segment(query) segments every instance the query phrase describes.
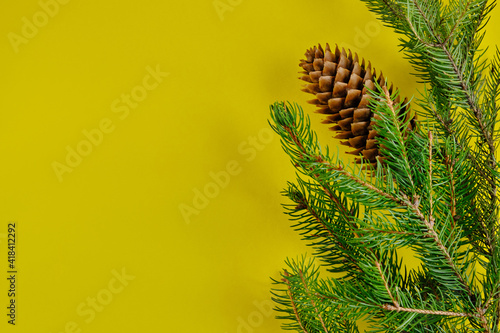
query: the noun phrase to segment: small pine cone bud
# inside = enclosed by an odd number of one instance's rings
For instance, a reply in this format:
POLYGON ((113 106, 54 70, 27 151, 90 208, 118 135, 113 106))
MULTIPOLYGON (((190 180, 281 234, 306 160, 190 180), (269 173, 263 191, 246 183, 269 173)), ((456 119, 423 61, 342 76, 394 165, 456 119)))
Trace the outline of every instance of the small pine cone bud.
MULTIPOLYGON (((377 140, 378 133, 373 129, 374 121, 377 117, 370 106, 370 97, 368 89, 375 90, 374 80, 382 87, 387 86, 383 74, 377 75, 371 64, 366 65, 363 59, 360 64, 357 53, 353 56, 350 50, 348 55, 343 48, 341 52, 337 46, 334 52, 327 43, 324 51, 320 44, 305 52, 306 59, 300 61, 300 67, 304 68, 303 76, 299 78, 307 82, 302 91, 316 95, 315 99, 308 101, 318 107, 317 112, 327 115, 323 123, 335 125, 329 128, 338 133, 334 138, 345 139, 340 143, 356 149, 348 153, 356 155, 375 166, 377 159, 382 161, 377 140)), ((410 132, 415 127, 414 118, 410 122, 410 132)), ((404 99, 403 105, 407 105, 408 99, 404 99)), ((399 96, 394 102, 400 103, 399 96)), ((392 93, 392 85, 388 90, 392 93)), ((400 111, 405 112, 406 106, 400 111)), ((357 164, 362 159, 356 159, 357 164)))

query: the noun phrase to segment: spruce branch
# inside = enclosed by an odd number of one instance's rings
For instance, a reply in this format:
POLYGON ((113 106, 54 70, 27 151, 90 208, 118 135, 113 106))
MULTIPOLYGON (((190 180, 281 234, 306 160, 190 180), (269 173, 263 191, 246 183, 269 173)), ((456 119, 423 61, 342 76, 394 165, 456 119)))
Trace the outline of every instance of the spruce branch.
POLYGON ((484 110, 480 106, 481 75, 484 70, 481 60, 482 54, 475 56, 483 35, 478 33, 483 29, 489 14, 495 5, 494 1, 489 3, 485 0, 451 1, 448 6, 443 6, 440 1, 417 1, 361 0, 366 3, 369 9, 380 15, 383 21, 404 36, 401 44, 411 62, 417 70, 417 75, 436 88, 431 91, 439 98, 448 100, 450 104, 445 109, 452 110, 456 107, 466 109, 465 120, 471 125, 467 126, 459 119, 455 119, 449 114, 442 118, 449 129, 455 121, 455 128, 462 128, 460 138, 461 146, 468 147, 468 133, 464 133, 462 129, 467 128, 477 132, 478 138, 485 145, 480 149, 484 150, 488 167, 484 168, 481 157, 471 155, 475 165, 489 185, 488 189, 491 205, 497 205, 496 182, 493 173, 496 173, 497 164, 495 156, 495 149, 498 143, 491 129, 491 121, 487 121, 484 110), (388 11, 398 15, 387 15, 388 11))
MULTIPOLYGON (((415 183, 412 178, 416 171, 411 169, 404 137, 405 123, 402 124, 398 116, 399 111, 395 109, 393 101, 396 96, 390 96, 386 87, 378 87, 381 92, 381 96, 377 96, 374 91, 372 100, 378 112, 377 114, 380 119, 376 122, 380 125, 384 125, 388 128, 377 128, 381 136, 380 142, 384 145, 386 153, 389 157, 386 161, 389 169, 400 175, 397 179, 400 183, 404 183, 407 188, 415 189, 415 183), (395 128, 389 124, 396 124, 395 128)), ((425 195, 428 199, 427 213, 423 213, 420 202, 416 203, 412 202, 407 198, 402 200, 402 205, 408 208, 411 212, 417 216, 427 230, 426 236, 433 240, 445 262, 440 265, 436 266, 436 273, 441 275, 444 268, 449 267, 462 287, 455 286, 451 289, 463 289, 469 297, 473 296, 469 283, 464 276, 464 272, 460 270, 455 258, 459 258, 465 254, 459 254, 455 257, 451 248, 458 245, 459 235, 455 236, 456 241, 449 243, 448 247, 445 245, 447 240, 453 235, 443 232, 437 231, 435 223, 436 219, 433 215, 433 192, 435 192, 432 168, 433 163, 432 144, 433 143, 432 132, 428 131, 428 138, 427 149, 428 153, 425 159, 427 162, 427 189, 425 195)), ((414 197, 424 194, 415 192, 410 194, 414 197)), ((429 263, 430 267, 434 266, 434 263, 429 263)))
POLYGON ((273 280, 274 284, 278 287, 273 289, 273 300, 279 305, 274 309, 284 314, 278 318, 291 320, 283 327, 286 329, 295 330, 301 332, 314 333, 319 332, 323 333, 343 331, 346 332, 358 332, 356 323, 340 314, 323 318, 332 310, 332 306, 324 302, 324 298, 318 293, 318 280, 319 276, 318 269, 314 264, 313 260, 303 257, 296 260, 286 260, 288 268, 283 271, 281 280, 273 280))
POLYGON ((289 277, 289 275, 287 271, 285 271, 283 275, 287 276, 281 280, 286 284, 288 288, 287 295, 290 302, 291 308, 292 308, 295 319, 301 330, 305 333, 309 333, 305 328, 301 318, 299 315, 298 311, 297 306, 295 303, 291 289, 291 284, 289 280, 286 277, 289 277))
MULTIPOLYGON (((363 0, 371 10, 381 15, 383 21, 404 36, 401 44, 411 62, 417 70, 417 75, 436 88, 431 91, 441 100, 449 100, 444 110, 449 110, 448 114, 441 118, 449 133, 459 133, 459 141, 463 147, 467 147, 470 133, 465 133, 463 129, 468 128, 476 131, 478 139, 482 142, 482 148, 488 167, 484 166, 482 157, 471 152, 470 156, 475 166, 488 183, 489 187, 486 192, 490 198, 491 206, 497 205, 496 182, 494 175, 497 167, 495 149, 498 143, 488 125, 492 122, 485 119, 485 113, 480 106, 481 76, 485 66, 481 60, 482 54, 475 56, 483 35, 479 33, 484 27, 488 16, 496 3, 483 0, 453 1, 447 6, 443 6, 440 1, 417 1, 363 0), (468 114, 451 116, 450 112, 458 107, 470 112, 468 114), (471 125, 464 125, 465 120, 471 125), (451 127, 459 129, 450 131, 451 127), (387 15, 390 12, 398 15, 387 15)), ((492 216, 487 208, 484 214, 492 216)))
POLYGON ((319 311, 315 301, 314 300, 311 294, 311 292, 305 279, 303 271, 299 270, 299 275, 306 294, 310 300, 311 305, 313 308, 316 314, 316 316, 321 324, 321 326, 325 333, 328 333, 328 329, 326 328, 325 323, 321 315, 321 312, 319 311))
POLYGON ((500 297, 499 204, 497 188, 500 177, 496 155, 500 131, 497 126, 500 90, 500 50, 489 63, 485 58, 485 49, 480 49, 485 27, 496 1, 476 0, 451 0, 446 4, 439 0, 361 0, 400 36, 401 46, 424 86, 421 98, 416 103, 424 120, 416 124, 411 114, 408 100, 401 101, 398 90, 386 87, 387 80, 349 51, 317 47, 308 50, 300 65, 306 71, 301 79, 308 82, 305 91, 317 95, 313 102, 327 118, 326 123, 335 123, 333 130, 340 132, 336 137, 349 140, 343 143, 356 149, 353 154, 362 154, 361 166, 346 164, 319 143, 308 118, 297 104, 274 103, 271 107, 272 127, 280 137, 283 148, 298 171, 296 184, 290 183, 284 193, 292 203, 285 206, 294 224, 327 271, 339 275, 320 280, 318 270, 311 260, 287 261, 288 266, 273 292, 281 317, 290 321, 283 327, 301 332, 358 332, 357 320, 366 320, 373 332, 455 332, 478 331, 496 333, 500 331, 500 297), (411 249, 419 261, 415 269, 405 266, 397 255, 401 248, 411 249))
MULTIPOLYGON (((314 133, 310 130, 309 121, 299 106, 290 104, 276 103, 272 108, 272 115, 275 122, 272 126, 280 134, 285 149, 292 159, 292 163, 305 175, 310 177, 319 185, 303 185, 313 189, 320 188, 324 196, 348 218, 341 221, 351 230, 348 234, 339 235, 331 245, 336 247, 342 257, 348 261, 356 262, 358 272, 351 275, 359 279, 370 275, 370 269, 380 267, 381 263, 379 252, 371 250, 369 242, 374 243, 367 238, 362 225, 371 219, 360 219, 346 213, 347 209, 345 205, 338 205, 344 197, 361 203, 372 211, 381 208, 388 209, 394 217, 413 220, 404 232, 393 233, 399 236, 417 235, 409 243, 418 250, 433 253, 431 258, 421 257, 437 285, 433 288, 448 288, 457 300, 465 304, 478 297, 476 292, 471 286, 473 278, 466 273, 471 265, 463 264, 468 255, 468 251, 459 250, 463 241, 463 232, 458 228, 450 228, 450 217, 437 219, 432 213, 433 202, 426 207, 423 201, 411 201, 405 193, 392 186, 378 187, 359 174, 354 174, 344 167, 342 161, 333 161, 329 154, 322 151, 314 133), (358 243, 358 249, 364 249, 368 260, 357 261, 347 251, 348 245, 358 243), (338 237, 347 237, 339 241, 338 237), (441 226, 441 231, 435 228, 441 226)), ((432 177, 433 171, 432 135, 429 135, 426 141, 427 152, 422 157, 428 167, 426 182, 420 182, 427 185, 426 193, 432 193, 437 189, 432 177)), ((310 208, 311 206, 296 189, 288 192, 294 193, 295 202, 293 206, 295 210, 305 210, 327 230, 326 214, 320 220, 318 212, 310 208)), ((395 141, 404 144, 400 139, 405 129, 400 120, 393 117, 400 134, 394 134, 395 141)), ((481 308, 474 308, 470 320, 477 318, 484 321, 481 308)), ((386 114, 397 114, 396 110, 391 110, 392 105, 387 103, 386 114)), ((390 290, 387 283, 382 283, 385 291, 390 290)), ((388 158, 387 170, 391 170, 391 162, 388 158)), ((385 119, 384 111, 380 110, 380 118, 385 119)), ((470 313, 463 311, 447 311, 457 313, 470 313)), ((390 292, 386 297, 395 299, 390 292)), ((387 91, 382 90, 383 96, 387 96, 387 91)), ((320 253, 326 249, 319 247, 320 253)), ((399 276, 395 271, 392 276, 399 276)), ((382 305, 377 306, 383 310, 382 305)), ((359 256, 360 252, 354 252, 359 256)), ((333 238, 331 232, 329 237, 333 238)))
POLYGON ((377 261, 376 260, 375 264, 378 271, 380 275, 381 280, 382 280, 386 290, 389 297, 392 301, 394 307, 396 308, 400 308, 398 301, 395 299, 390 289, 391 289, 387 280, 385 276, 384 277, 384 273, 381 268, 381 263, 377 261))
MULTIPOLYGON (((291 184, 284 194, 292 200, 293 204, 285 206, 287 213, 291 216, 291 220, 296 222, 293 227, 303 235, 303 239, 310 242, 309 245, 318 250, 316 253, 328 266, 328 271, 335 273, 341 273, 360 272, 361 270, 357 263, 357 257, 361 255, 359 251, 350 245, 346 240, 352 237, 352 223, 345 224, 345 221, 333 207, 328 207, 329 203, 329 198, 321 186, 306 182, 298 177, 298 186, 291 184)), ((350 214, 354 214, 356 207, 350 207, 350 214)))

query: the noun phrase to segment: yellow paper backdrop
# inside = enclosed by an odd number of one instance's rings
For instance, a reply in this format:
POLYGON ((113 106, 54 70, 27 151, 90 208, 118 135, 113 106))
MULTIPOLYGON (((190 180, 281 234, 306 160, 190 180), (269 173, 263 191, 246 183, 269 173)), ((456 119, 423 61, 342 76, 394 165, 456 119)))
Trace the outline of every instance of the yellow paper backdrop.
MULTIPOLYGON (((25 0, 0 3, 0 164, 0 284, 1 332, 73 333, 78 332, 164 332, 259 333, 281 331, 270 309, 270 277, 277 278, 285 258, 313 252, 305 247, 282 212, 280 192, 288 180, 294 180, 294 171, 268 126, 268 106, 276 100, 299 101, 310 115, 313 110, 297 79, 298 62, 307 47, 326 42, 352 48, 396 83, 404 95, 412 96, 418 87, 407 62, 398 51, 396 35, 376 21, 360 1, 344 0, 285 1, 243 0, 165 1, 25 0), (16 326, 8 324, 7 225, 16 222, 16 326)), ((487 44, 495 42, 500 26, 500 17, 497 9, 488 28, 487 44)), ((323 143, 336 144, 316 114, 311 116, 323 143)))

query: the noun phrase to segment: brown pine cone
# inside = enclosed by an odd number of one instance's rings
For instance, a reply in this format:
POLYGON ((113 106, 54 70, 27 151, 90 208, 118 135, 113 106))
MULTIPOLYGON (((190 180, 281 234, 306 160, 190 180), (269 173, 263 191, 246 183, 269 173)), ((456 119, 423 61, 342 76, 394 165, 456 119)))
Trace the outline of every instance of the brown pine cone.
MULTIPOLYGON (((348 139, 340 143, 356 149, 348 153, 364 157, 364 161, 376 165, 377 159, 381 159, 378 144, 376 138, 378 134, 372 127, 377 116, 373 113, 370 104, 370 98, 367 88, 375 90, 374 80, 376 80, 382 88, 386 83, 382 73, 378 76, 369 63, 366 67, 364 60, 360 63, 356 53, 353 58, 350 49, 348 55, 343 48, 341 52, 337 46, 333 53, 327 43, 324 51, 320 44, 305 52, 306 60, 301 60, 300 65, 304 70, 301 79, 307 82, 303 91, 314 94, 316 98, 310 101, 311 104, 316 104, 318 108, 317 112, 328 115, 323 123, 336 125, 329 129, 339 132, 334 138, 348 139)), ((414 129, 414 119, 412 119, 409 130, 414 129)), ((405 99, 403 105, 407 105, 407 99, 405 99)), ((356 162, 360 163, 362 159, 356 159, 356 162)), ((399 96, 394 102, 399 103, 399 96)), ((392 85, 388 90, 392 93, 392 85)), ((406 107, 401 111, 406 111, 406 107)))

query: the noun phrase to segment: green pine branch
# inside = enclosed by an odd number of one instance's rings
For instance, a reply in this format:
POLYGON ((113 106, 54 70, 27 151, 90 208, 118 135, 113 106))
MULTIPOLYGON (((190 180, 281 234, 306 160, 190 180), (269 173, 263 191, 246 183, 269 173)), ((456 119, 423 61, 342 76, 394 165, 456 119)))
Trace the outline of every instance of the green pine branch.
POLYGON ((358 324, 361 319, 369 325, 369 332, 500 332, 500 253, 498 249, 499 203, 497 189, 500 178, 496 156, 500 131, 497 125, 500 89, 500 50, 491 61, 486 59, 486 49, 481 49, 484 30, 496 1, 476 0, 451 0, 444 4, 439 0, 361 0, 400 36, 400 45, 424 87, 420 97, 415 103, 422 120, 414 128, 407 106, 396 102, 398 93, 376 83, 370 99, 382 158, 376 168, 351 166, 319 143, 308 118, 297 104, 278 102, 271 106, 271 126, 280 137, 283 148, 298 171, 297 180, 282 191, 289 201, 285 206, 294 227, 314 250, 313 254, 330 275, 322 278, 313 259, 286 260, 288 267, 274 283, 273 295, 280 318, 286 321, 283 328, 300 332, 359 332, 358 324), (399 253, 401 249, 410 249, 418 260, 416 267, 405 267, 399 253))
POLYGON ((423 116, 434 116, 448 135, 452 135, 462 148, 470 146, 470 137, 476 138, 477 142, 476 151, 471 151, 469 157, 477 171, 483 178, 481 183, 488 182, 482 196, 489 197, 490 204, 482 209, 492 217, 498 215, 490 210, 497 205, 496 183, 498 179, 498 168, 495 154, 498 140, 492 127, 496 120, 497 108, 486 110, 480 106, 481 102, 490 100, 491 94, 483 95, 484 80, 482 76, 487 66, 484 60, 484 53, 479 50, 480 44, 484 36, 483 29, 496 2, 481 0, 453 0, 445 7, 441 1, 417 1, 363 0, 369 9, 380 15, 381 19, 398 33, 402 35, 401 46, 423 82, 429 83, 432 89, 428 91, 427 101, 432 100, 438 103, 420 103, 423 111, 433 110, 423 116))
MULTIPOLYGON (((332 253, 336 253, 335 260, 327 262, 334 272, 347 272, 346 276, 368 283, 374 282, 373 268, 379 269, 383 262, 373 248, 382 249, 381 243, 388 242, 387 233, 392 238, 401 238, 404 244, 413 248, 418 253, 427 254, 420 258, 435 285, 435 290, 445 289, 454 296, 454 301, 463 304, 462 313, 471 313, 469 321, 483 320, 482 308, 469 303, 481 297, 473 285, 474 276, 469 273, 472 261, 466 262, 469 258, 469 251, 462 249, 464 234, 463 229, 450 227, 455 220, 450 215, 432 214, 433 207, 440 207, 441 202, 437 199, 435 204, 418 199, 426 191, 430 193, 437 189, 430 175, 426 180, 429 188, 414 191, 410 198, 403 188, 394 187, 392 182, 372 181, 358 171, 345 166, 343 162, 322 151, 308 120, 299 106, 277 103, 272 107, 273 128, 281 136, 284 147, 301 173, 311 178, 315 183, 300 182, 302 189, 292 186, 287 193, 294 200, 294 204, 289 206, 290 214, 297 218, 297 229, 305 231, 307 241, 322 236, 322 241, 311 244, 316 247, 318 256, 324 258, 332 258, 332 253), (353 200, 369 209, 371 214, 365 214, 362 219, 354 215, 344 199, 353 200), (306 187, 316 194, 315 200, 305 199, 312 197, 304 194, 306 187), (391 226, 386 216, 390 216, 400 223, 391 226), (374 227, 383 232, 375 233, 369 229, 374 227), (323 233, 314 233, 318 225, 323 233), (344 218, 331 223, 336 216, 344 218), (372 223, 376 219, 383 223, 372 223), (344 205, 338 205, 341 199, 344 205), (366 258, 373 258, 368 263, 366 258)), ((400 162, 402 158, 395 157, 386 159, 388 174, 394 180, 406 177, 408 173, 403 172, 401 177, 394 177, 401 169, 399 165, 408 166, 409 162, 400 162)), ((396 119, 397 128, 385 129, 393 133, 394 145, 400 143, 399 157, 407 149, 401 140, 405 127, 396 119)), ((381 309, 408 312, 414 314, 427 309, 421 307, 419 311, 408 311, 395 303, 389 306, 386 299, 378 304, 381 309)), ((398 114, 392 105, 387 104, 386 113, 381 112, 381 121, 392 114, 398 114)), ((427 154, 422 155, 422 163, 432 161, 432 149, 427 149, 427 154)), ((453 312, 440 309, 435 313, 453 312)), ((427 140, 427 146, 432 146, 432 140, 427 140)), ((387 285, 383 284, 384 290, 390 290, 387 285)), ((389 263, 390 267, 399 267, 393 263, 389 263)), ((387 97, 387 92, 383 90, 383 96, 387 97)), ((388 292, 386 297, 393 298, 388 292)), ((390 140, 386 139, 387 147, 390 140)))

